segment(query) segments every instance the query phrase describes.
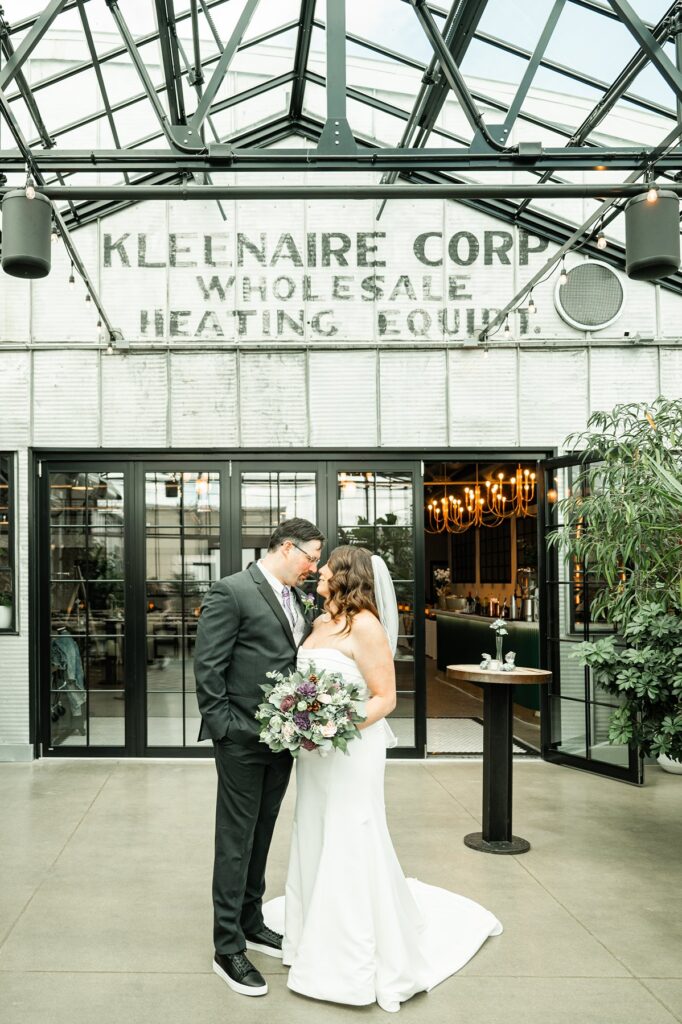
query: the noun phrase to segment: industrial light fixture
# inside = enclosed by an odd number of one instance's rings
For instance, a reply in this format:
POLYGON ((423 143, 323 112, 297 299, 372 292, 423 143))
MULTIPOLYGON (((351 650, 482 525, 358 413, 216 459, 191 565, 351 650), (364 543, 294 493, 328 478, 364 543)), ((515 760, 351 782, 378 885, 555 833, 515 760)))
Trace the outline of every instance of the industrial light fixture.
POLYGON ((533 314, 537 313, 537 307, 533 299, 533 294, 531 290, 529 297, 527 308, 529 313, 533 314))
POLYGON ((560 286, 564 286, 567 282, 568 276, 565 264, 565 259, 562 259, 560 275, 559 276, 559 282, 560 286))

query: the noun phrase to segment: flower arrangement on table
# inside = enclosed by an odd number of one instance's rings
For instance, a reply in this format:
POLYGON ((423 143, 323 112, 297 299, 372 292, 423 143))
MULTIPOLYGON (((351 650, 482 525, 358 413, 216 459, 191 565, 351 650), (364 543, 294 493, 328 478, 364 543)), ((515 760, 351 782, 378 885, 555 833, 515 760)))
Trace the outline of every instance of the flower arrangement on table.
POLYGON ((274 752, 288 750, 296 758, 301 748, 308 751, 316 751, 324 757, 331 749, 340 749, 346 754, 348 741, 360 736, 357 723, 363 722, 365 694, 361 684, 346 681, 340 673, 316 670, 311 661, 306 672, 294 670, 286 676, 279 672, 268 672, 266 677, 274 679, 276 683, 263 685, 265 700, 256 711, 256 719, 261 723, 260 740, 274 752))
POLYGON ((502 651, 504 638, 508 633, 505 620, 501 618, 497 618, 489 627, 495 630, 496 638, 496 653, 494 661, 491 655, 483 653, 480 667, 485 670, 498 671, 514 671, 515 667, 515 652, 508 652, 502 661, 502 651))
POLYGON ((451 593, 451 572, 449 567, 444 568, 434 568, 433 573, 434 577, 436 594, 442 607, 445 607, 445 597, 451 593))

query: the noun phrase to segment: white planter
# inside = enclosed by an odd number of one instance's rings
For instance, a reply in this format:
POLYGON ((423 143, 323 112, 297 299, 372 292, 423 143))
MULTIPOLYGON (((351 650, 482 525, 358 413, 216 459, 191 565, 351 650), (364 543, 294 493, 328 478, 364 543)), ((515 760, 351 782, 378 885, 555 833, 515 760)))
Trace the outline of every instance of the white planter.
POLYGON ((0 630, 10 628, 12 619, 12 610, 10 606, 0 605, 0 630))
POLYGON ((659 754, 657 760, 662 769, 670 773, 682 775, 682 761, 671 758, 664 754, 659 754))

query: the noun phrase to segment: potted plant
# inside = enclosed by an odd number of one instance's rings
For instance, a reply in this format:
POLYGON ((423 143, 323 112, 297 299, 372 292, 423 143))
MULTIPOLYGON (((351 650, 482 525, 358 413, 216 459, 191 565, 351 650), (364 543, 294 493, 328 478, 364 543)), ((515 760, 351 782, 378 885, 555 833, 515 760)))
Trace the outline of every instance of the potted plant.
POLYGON ((12 595, 6 592, 2 592, 0 595, 0 630, 5 630, 10 628, 12 623, 12 595))
POLYGON ((590 593, 589 613, 591 621, 611 624, 614 632, 577 646, 573 656, 591 668, 596 686, 620 699, 609 723, 609 743, 627 743, 649 756, 658 756, 665 768, 667 758, 682 762, 682 484, 682 402, 659 397, 650 407, 642 402, 616 406, 611 412, 596 412, 589 418, 586 431, 568 436, 563 446, 583 451, 582 465, 567 497, 557 502, 560 526, 547 539, 582 567, 583 589, 590 593))

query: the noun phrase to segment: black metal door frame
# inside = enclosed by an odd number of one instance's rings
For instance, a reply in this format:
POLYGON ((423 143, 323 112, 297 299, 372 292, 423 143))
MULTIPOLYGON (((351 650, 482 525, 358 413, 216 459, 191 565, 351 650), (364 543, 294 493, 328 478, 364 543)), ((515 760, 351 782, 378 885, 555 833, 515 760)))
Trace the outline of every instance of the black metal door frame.
MULTIPOLYGON (((135 711, 133 695, 145 689, 139 676, 144 669, 144 618, 137 605, 144 607, 145 538, 143 529, 145 510, 144 474, 155 469, 168 471, 172 466, 221 472, 221 573, 226 574, 240 569, 241 471, 315 467, 318 474, 318 520, 330 543, 336 538, 336 470, 410 471, 414 479, 415 649, 415 747, 389 751, 389 757, 424 758, 426 745, 425 625, 417 610, 425 605, 424 564, 424 532, 419 526, 423 501, 423 470, 424 462, 532 460, 540 463, 549 450, 526 447, 471 449, 373 449, 345 452, 331 449, 278 451, 208 450, 198 458, 196 449, 129 449, 124 452, 101 449, 42 449, 29 451, 33 491, 30 566, 31 590, 31 686, 35 710, 32 730, 36 757, 48 753, 49 729, 48 687, 42 685, 49 662, 49 472, 122 469, 126 475, 124 498, 125 549, 135 561, 126 579, 126 656, 131 658, 126 693, 126 747, 58 748, 49 751, 51 756, 142 756, 145 752, 144 704, 140 696, 135 711)), ((201 748, 153 748, 154 756, 208 756, 201 748)))
MULTIPOLYGON (((590 754, 592 733, 591 708, 589 668, 584 668, 584 688, 583 699, 562 697, 561 684, 560 641, 558 635, 560 588, 559 577, 559 553, 555 547, 547 549, 547 537, 552 528, 547 499, 548 483, 555 471, 585 464, 578 454, 548 458, 539 463, 538 512, 538 578, 540 582, 540 665, 553 673, 550 685, 541 687, 541 753, 544 760, 640 786, 644 780, 643 759, 639 750, 628 747, 628 766, 615 765, 593 758, 590 754), (555 708, 560 698, 584 704, 585 742, 586 757, 559 750, 561 716, 555 716, 555 708)), ((585 594, 583 637, 588 638, 589 604, 586 580, 583 585, 585 594)))

